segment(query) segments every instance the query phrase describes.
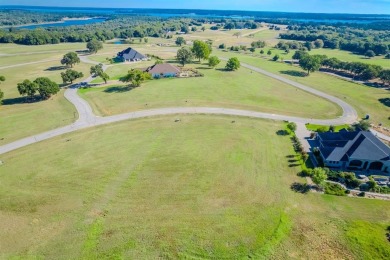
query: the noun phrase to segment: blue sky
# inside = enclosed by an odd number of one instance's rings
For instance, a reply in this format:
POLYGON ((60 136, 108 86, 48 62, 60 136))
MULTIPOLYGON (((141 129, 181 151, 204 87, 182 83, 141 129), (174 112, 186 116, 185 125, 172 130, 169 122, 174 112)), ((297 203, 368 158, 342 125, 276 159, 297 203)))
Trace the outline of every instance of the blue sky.
POLYGON ((211 9, 234 10, 248 10, 271 11, 302 12, 333 13, 361 13, 384 14, 390 14, 390 0, 246 0, 242 1, 238 0, 223 0, 217 1, 201 0, 140 0, 67 0, 0 0, 0 5, 27 5, 50 6, 85 7, 104 7, 145 8, 164 8, 187 9, 211 9))

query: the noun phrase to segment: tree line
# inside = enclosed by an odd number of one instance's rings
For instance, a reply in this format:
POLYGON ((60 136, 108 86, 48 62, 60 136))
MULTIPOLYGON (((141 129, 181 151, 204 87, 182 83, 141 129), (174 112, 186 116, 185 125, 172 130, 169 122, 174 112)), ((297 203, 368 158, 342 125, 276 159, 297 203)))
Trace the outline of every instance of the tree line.
POLYGON ((280 34, 281 39, 300 41, 308 42, 304 45, 310 50, 311 44, 316 41, 321 40, 324 48, 338 49, 348 51, 362 55, 365 55, 368 51, 372 51, 376 55, 387 55, 390 50, 390 34, 385 30, 378 31, 358 29, 345 26, 339 26, 341 27, 319 25, 317 26, 300 25, 298 26, 288 26, 289 32, 280 34))

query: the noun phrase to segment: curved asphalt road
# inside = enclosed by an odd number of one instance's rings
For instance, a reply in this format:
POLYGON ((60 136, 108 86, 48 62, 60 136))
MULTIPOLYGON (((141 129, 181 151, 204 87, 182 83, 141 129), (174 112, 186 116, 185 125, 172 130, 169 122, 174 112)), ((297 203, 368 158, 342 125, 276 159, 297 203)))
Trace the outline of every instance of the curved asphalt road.
MULTIPOLYGON (((343 110, 343 114, 340 118, 325 120, 311 119, 251 111, 234 109, 205 107, 180 107, 153 109, 134 112, 105 117, 99 117, 93 114, 93 111, 89 104, 77 94, 77 89, 71 88, 65 91, 65 96, 76 108, 79 114, 78 120, 70 125, 25 138, 2 146, 0 146, 0 155, 34 143, 35 143, 57 136, 87 128, 126 120, 140 118, 163 115, 182 114, 211 114, 239 116, 277 120, 282 120, 295 122, 301 125, 308 123, 323 125, 330 125, 351 124, 357 120, 357 114, 353 107, 340 99, 277 75, 247 64, 241 63, 242 66, 280 81, 286 83, 310 93, 326 99, 339 105, 343 110)), ((93 64, 99 63, 88 60, 86 56, 80 56, 81 61, 93 64)), ((85 82, 89 82, 93 79, 89 77, 85 82)), ((105 70, 108 66, 104 66, 105 70)))

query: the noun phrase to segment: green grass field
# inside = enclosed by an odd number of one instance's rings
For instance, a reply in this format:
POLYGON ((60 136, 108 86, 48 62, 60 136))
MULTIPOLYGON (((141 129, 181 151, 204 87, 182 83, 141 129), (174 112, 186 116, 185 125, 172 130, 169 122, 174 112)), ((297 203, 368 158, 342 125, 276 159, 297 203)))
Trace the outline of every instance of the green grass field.
MULTIPOLYGON (((113 85, 101 88, 92 88, 80 90, 81 96, 90 102, 96 113, 104 116, 145 109, 163 107, 188 106, 203 106, 235 108, 260 111, 278 114, 287 114, 296 116, 318 118, 332 118, 341 114, 341 109, 334 104, 310 94, 296 89, 286 84, 243 68, 235 72, 227 72, 208 68, 204 65, 193 64, 200 72, 204 73, 205 77, 195 78, 167 79, 154 80, 144 83, 141 87, 128 91, 125 86, 113 85)), ((223 68, 224 64, 221 64, 219 68, 223 68)), ((129 67, 122 72, 128 71, 129 67)))
MULTIPOLYGON (((2 57, 0 63, 0 67, 3 66, 20 64, 21 66, 10 68, 0 70, 0 75, 6 76, 6 81, 1 83, 0 86, 5 95, 2 106, 0 106, 0 145, 8 143, 19 139, 25 137, 53 129, 69 124, 76 120, 78 116, 74 106, 65 99, 62 91, 55 96, 48 100, 34 103, 25 103, 25 99, 21 98, 17 90, 17 84, 21 82, 25 79, 33 80, 38 77, 47 77, 62 85, 60 73, 65 71, 60 62, 63 55, 69 51, 84 50, 85 44, 73 43, 65 44, 38 46, 23 46, 12 44, 0 44, 0 54, 5 54, 16 55, 2 57), (30 62, 40 62, 35 64, 22 65, 30 62)), ((85 79, 89 74, 90 64, 81 63, 74 66, 75 70, 83 72, 85 79)))
POLYGON ((375 88, 340 79, 334 76, 327 75, 323 73, 317 72, 313 73, 308 77, 303 76, 304 71, 298 67, 279 62, 274 62, 266 58, 253 57, 248 54, 244 54, 214 50, 214 53, 221 57, 230 57, 234 56, 239 58, 241 62, 244 62, 283 76, 306 85, 323 91, 344 100, 353 106, 362 118, 367 114, 370 114, 371 121, 375 123, 381 123, 390 128, 390 120, 388 120, 390 113, 390 108, 380 102, 389 97, 388 96, 389 92, 385 89, 375 88))
POLYGON ((0 258, 9 259, 139 259, 174 258, 241 259, 245 258, 266 259, 319 259, 325 256, 330 259, 385 259, 390 257, 390 249, 385 236, 390 220, 390 204, 386 201, 331 196, 311 193, 304 195, 289 190, 294 181, 304 181, 296 176, 300 167, 289 167, 289 156, 294 153, 288 136, 279 136, 275 133, 283 127, 283 123, 243 118, 198 115, 157 117, 125 122, 78 132, 49 140, 3 155, 4 164, 0 166, 0 231, 0 258), (180 124, 173 121, 178 117, 182 118, 180 124))

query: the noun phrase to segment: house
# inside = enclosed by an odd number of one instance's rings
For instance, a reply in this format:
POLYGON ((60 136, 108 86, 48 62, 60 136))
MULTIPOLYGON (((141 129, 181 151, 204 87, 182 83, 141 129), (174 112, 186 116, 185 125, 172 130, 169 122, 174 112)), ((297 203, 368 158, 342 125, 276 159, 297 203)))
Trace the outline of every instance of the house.
POLYGON ((180 76, 181 70, 175 66, 172 65, 167 63, 163 63, 165 64, 156 64, 146 69, 146 73, 147 71, 153 78, 172 77, 176 77, 180 76))
POLYGON ((138 52, 134 49, 130 47, 118 53, 117 56, 118 59, 126 62, 127 61, 132 61, 130 62, 139 61, 144 61, 148 59, 147 56, 144 55, 138 52))
POLYGON ((390 148, 382 142, 370 132, 366 131, 361 131, 349 132, 344 130, 337 133, 328 132, 322 133, 318 133, 316 138, 319 144, 319 151, 324 163, 325 167, 332 168, 338 170, 367 171, 372 172, 380 172, 386 174, 390 174, 390 148))

